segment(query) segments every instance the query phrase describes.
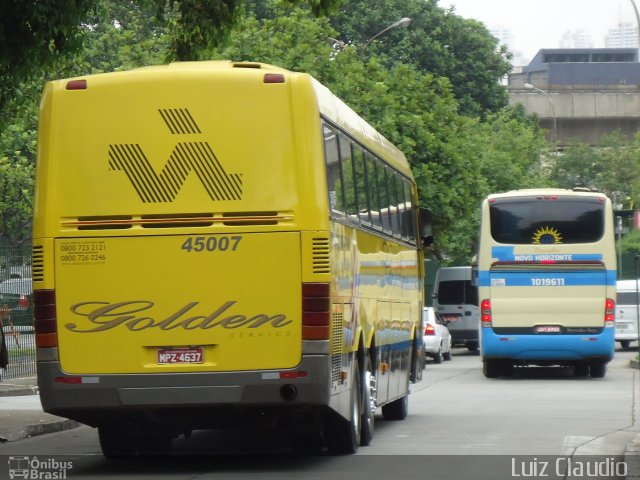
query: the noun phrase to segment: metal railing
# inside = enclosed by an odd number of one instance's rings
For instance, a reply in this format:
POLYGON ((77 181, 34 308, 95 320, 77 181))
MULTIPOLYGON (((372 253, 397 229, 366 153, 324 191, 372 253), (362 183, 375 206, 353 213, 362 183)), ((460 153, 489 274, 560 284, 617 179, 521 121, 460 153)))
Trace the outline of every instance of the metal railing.
POLYGON ((35 376, 36 372, 36 352, 33 316, 33 300, 31 270, 31 250, 29 246, 0 246, 0 322, 8 355, 8 364, 5 370, 0 369, 0 381, 35 376))

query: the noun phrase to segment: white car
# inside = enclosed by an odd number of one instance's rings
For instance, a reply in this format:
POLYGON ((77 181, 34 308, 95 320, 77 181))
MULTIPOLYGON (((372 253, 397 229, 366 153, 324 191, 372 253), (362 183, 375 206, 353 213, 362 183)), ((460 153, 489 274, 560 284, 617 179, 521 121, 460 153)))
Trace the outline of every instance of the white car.
POLYGON ((630 348, 630 343, 638 340, 638 297, 640 296, 637 290, 640 285, 640 281, 632 280, 619 280, 617 283, 617 299, 615 317, 615 340, 619 342, 624 349, 630 348))
POLYGON ((433 358, 434 363, 440 363, 444 360, 451 360, 452 356, 451 349, 452 345, 452 341, 450 333, 440 315, 433 307, 425 307, 423 313, 423 322, 424 328, 423 341, 424 351, 426 356, 433 358))

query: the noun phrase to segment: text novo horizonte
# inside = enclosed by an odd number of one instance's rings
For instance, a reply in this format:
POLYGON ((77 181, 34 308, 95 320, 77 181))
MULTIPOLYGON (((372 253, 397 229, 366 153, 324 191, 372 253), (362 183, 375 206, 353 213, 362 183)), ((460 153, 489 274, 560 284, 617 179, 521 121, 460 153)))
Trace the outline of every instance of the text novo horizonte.
POLYGON ((83 328, 74 323, 66 323, 66 328, 74 332, 87 333, 104 331, 123 326, 132 331, 141 331, 153 328, 164 330, 170 330, 181 328, 187 330, 219 328, 236 329, 243 327, 255 329, 265 326, 273 328, 281 328, 293 322, 283 314, 270 315, 262 313, 251 316, 231 313, 230 309, 237 303, 233 301, 228 301, 207 315, 200 315, 192 316, 188 315, 200 302, 190 302, 165 318, 160 319, 149 316, 149 312, 154 306, 153 302, 140 300, 114 303, 102 302, 83 302, 70 306, 71 313, 85 317, 92 323, 91 328, 83 328))

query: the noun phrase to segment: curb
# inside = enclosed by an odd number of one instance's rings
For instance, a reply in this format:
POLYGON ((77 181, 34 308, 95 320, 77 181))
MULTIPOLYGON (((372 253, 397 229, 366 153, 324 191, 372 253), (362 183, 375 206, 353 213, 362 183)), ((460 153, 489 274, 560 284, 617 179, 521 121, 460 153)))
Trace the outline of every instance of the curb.
POLYGON ((628 444, 624 453, 624 461, 627 465, 628 473, 626 477, 627 480, 631 480, 640 479, 640 433, 634 441, 628 444))
POLYGON ((27 438, 50 433, 55 433, 80 427, 82 425, 75 421, 67 419, 56 420, 33 425, 27 425, 25 428, 25 434, 27 438))
POLYGON ((21 387, 10 388, 6 389, 0 388, 0 396, 16 396, 35 395, 39 394, 38 387, 32 386, 19 386, 21 387))

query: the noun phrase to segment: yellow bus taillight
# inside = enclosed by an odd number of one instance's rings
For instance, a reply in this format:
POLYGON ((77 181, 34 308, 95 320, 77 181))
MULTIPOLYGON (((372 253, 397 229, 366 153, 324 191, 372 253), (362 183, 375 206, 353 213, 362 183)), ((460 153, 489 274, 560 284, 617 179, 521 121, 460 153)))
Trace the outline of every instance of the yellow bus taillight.
POLYGON ((55 290, 35 290, 33 295, 34 299, 34 322, 36 345, 39 348, 58 347, 55 294, 55 290))
POLYGON ((329 283, 302 283, 302 336, 303 340, 328 340, 330 335, 330 287, 329 283))

